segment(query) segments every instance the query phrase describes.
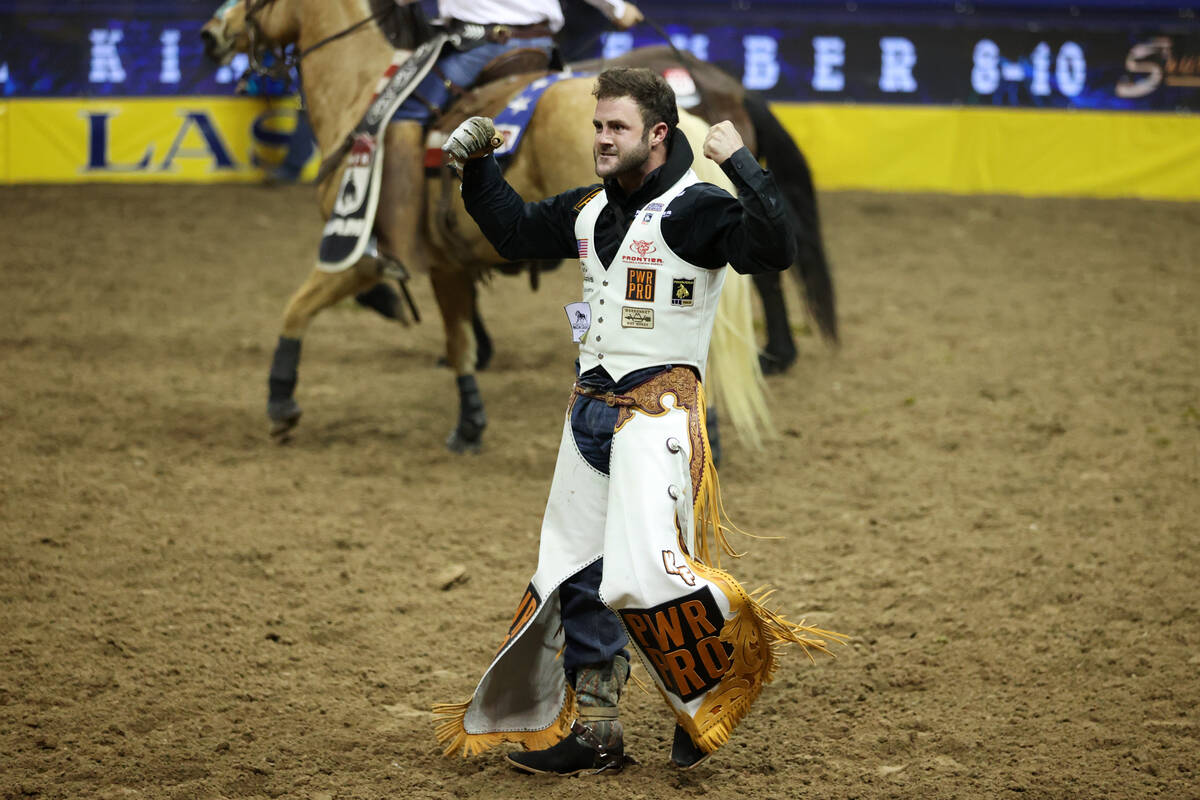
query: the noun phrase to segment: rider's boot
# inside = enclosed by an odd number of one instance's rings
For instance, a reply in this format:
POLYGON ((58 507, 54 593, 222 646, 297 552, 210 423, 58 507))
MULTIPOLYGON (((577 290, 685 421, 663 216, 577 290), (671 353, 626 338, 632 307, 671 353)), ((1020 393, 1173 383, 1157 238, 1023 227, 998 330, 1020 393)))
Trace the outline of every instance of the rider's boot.
POLYGON ((610 664, 594 664, 579 669, 576 679, 577 719, 573 722, 571 732, 557 744, 545 750, 510 753, 507 760, 517 769, 529 773, 567 776, 584 772, 619 771, 632 760, 624 755, 622 726, 618 718, 618 703, 623 687, 629 676, 629 661, 618 653, 610 664))

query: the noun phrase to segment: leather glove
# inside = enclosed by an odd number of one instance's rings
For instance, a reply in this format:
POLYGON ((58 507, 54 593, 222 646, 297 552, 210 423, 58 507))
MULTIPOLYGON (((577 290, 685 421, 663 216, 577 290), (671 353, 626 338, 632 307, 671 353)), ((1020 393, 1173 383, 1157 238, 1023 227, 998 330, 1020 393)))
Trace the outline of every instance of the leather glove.
POLYGON ((466 120, 457 127, 441 147, 452 164, 461 167, 465 161, 485 156, 504 143, 503 139, 498 135, 490 118, 475 116, 466 120))

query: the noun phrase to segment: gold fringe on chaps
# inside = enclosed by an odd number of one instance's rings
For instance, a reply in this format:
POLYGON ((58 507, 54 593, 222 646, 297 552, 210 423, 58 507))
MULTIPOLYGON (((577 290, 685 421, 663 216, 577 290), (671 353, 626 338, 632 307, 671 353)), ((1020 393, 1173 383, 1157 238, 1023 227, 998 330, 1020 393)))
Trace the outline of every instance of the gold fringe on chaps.
POLYGON ((449 704, 435 704, 433 710, 436 738, 443 747, 443 755, 447 757, 458 755, 465 757, 474 756, 505 742, 521 744, 528 750, 539 750, 551 747, 565 738, 576 715, 575 693, 568 685, 562 710, 555 722, 547 728, 539 731, 504 731, 474 734, 465 730, 465 716, 471 701, 449 704))

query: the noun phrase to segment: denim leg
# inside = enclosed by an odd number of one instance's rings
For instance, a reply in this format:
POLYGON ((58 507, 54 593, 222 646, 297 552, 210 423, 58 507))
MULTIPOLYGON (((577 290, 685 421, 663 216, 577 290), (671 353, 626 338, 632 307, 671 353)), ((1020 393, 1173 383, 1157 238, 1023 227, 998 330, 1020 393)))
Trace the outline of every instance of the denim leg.
POLYGON ((624 651, 627 640, 618 617, 599 600, 598 591, 602 579, 603 563, 602 559, 584 568, 563 583, 559 588, 561 615, 565 641, 563 665, 569 684, 573 686, 576 671, 587 664, 609 664, 615 655, 624 651))
MULTIPOLYGON (((467 88, 472 86, 485 65, 494 58, 508 51, 520 48, 537 48, 549 52, 553 47, 553 40, 547 36, 530 39, 512 39, 503 44, 487 42, 464 52, 451 49, 445 50, 436 65, 445 75, 448 80, 461 87, 467 88)), ((414 92, 439 108, 445 108, 450 97, 449 90, 438 75, 431 71, 419 85, 414 92)), ((401 105, 393 116, 394 120, 415 120, 423 123, 428 122, 432 112, 411 94, 401 105)))
POLYGON ((598 399, 578 395, 571 410, 571 427, 575 443, 580 453, 593 468, 605 475, 609 475, 609 464, 612 438, 619 411, 598 399))

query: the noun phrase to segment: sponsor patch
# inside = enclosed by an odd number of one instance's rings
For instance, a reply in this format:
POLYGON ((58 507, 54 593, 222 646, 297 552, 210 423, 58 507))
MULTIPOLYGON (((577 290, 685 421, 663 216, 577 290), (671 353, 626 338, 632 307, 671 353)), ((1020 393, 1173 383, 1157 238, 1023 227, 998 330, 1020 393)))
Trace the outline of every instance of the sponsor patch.
POLYGON ((654 310, 650 308, 622 306, 622 328, 652 329, 654 326, 654 310))
POLYGON ((654 213, 663 211, 663 204, 659 202, 648 203, 642 210, 643 214, 641 221, 642 224, 648 224, 652 222, 654 213))
POLYGON ((630 267, 627 272, 626 300, 645 302, 654 302, 654 295, 656 270, 630 267))
POLYGON ((661 265, 664 261, 655 255, 657 248, 653 241, 632 239, 622 256, 622 261, 628 263, 651 265, 661 265))
POLYGON ((696 591, 679 599, 646 609, 628 608, 619 612, 631 636, 641 648, 666 689, 686 702, 700 696, 718 684, 732 664, 733 646, 720 640, 720 632, 726 622, 709 588, 702 587, 696 591))
POLYGON ((567 304, 564 308, 572 331, 573 342, 583 342, 591 324, 591 312, 589 303, 584 301, 567 304))
POLYGON ((692 306, 694 301, 694 286, 695 280, 687 278, 673 278, 672 283, 671 304, 675 306, 692 306))

